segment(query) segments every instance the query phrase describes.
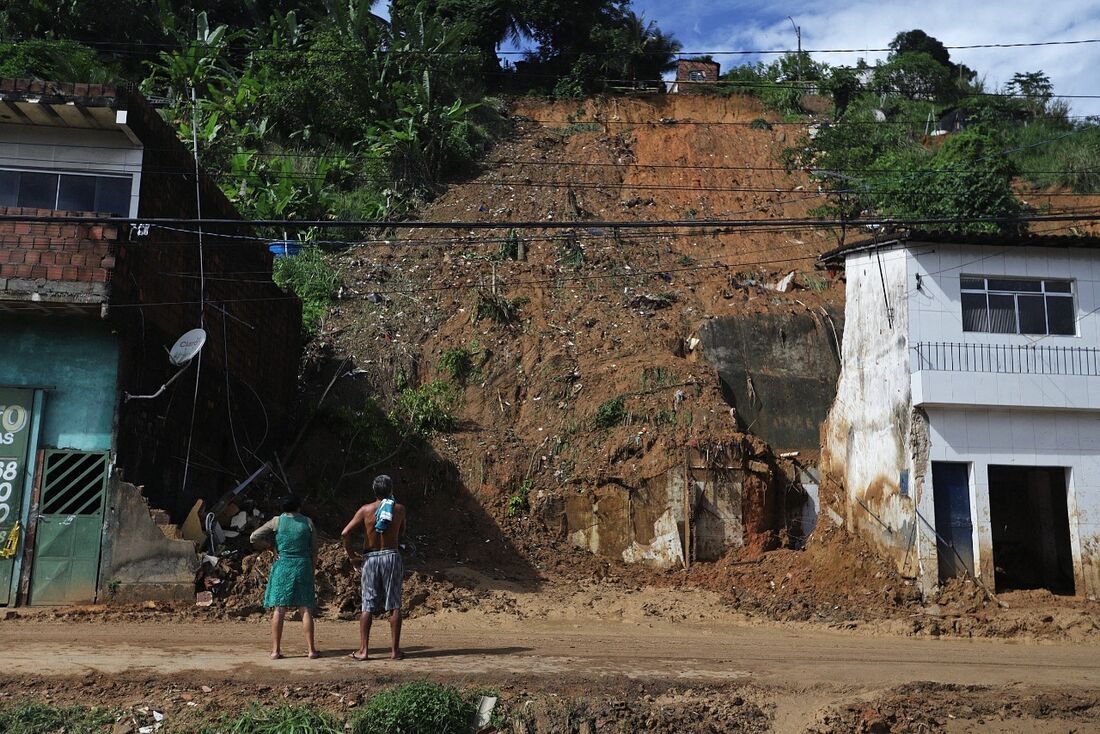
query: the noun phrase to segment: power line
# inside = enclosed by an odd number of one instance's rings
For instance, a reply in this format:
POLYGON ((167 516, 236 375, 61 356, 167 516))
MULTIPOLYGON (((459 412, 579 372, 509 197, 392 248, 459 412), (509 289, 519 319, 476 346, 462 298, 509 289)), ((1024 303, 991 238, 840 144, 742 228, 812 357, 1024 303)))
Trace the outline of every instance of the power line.
POLYGON ((168 217, 118 217, 95 215, 54 215, 1 213, 0 222, 52 223, 120 225, 176 225, 187 224, 207 226, 304 228, 423 229, 435 230, 442 229, 496 230, 507 229, 573 229, 580 226, 603 229, 653 229, 719 227, 723 228, 804 226, 809 227, 843 226, 851 228, 862 227, 899 227, 934 224, 948 225, 978 223, 1001 224, 1018 224, 1028 222, 1099 221, 1100 215, 1044 215, 932 217, 868 217, 839 220, 804 218, 664 220, 583 220, 507 221, 341 220, 243 219, 168 217))
MULTIPOLYGON (((282 48, 272 48, 267 46, 232 44, 213 46, 195 41, 187 46, 176 43, 126 43, 110 41, 89 41, 80 43, 87 46, 101 48, 108 52, 117 49, 185 50, 190 47, 207 48, 222 48, 235 51, 256 51, 291 54, 362 53, 363 47, 352 46, 323 49, 314 49, 290 47, 282 48)), ((1003 49, 1100 44, 1100 38, 1087 38, 1047 41, 1005 42, 952 45, 943 46, 949 50, 1003 49)), ((798 53, 796 49, 781 48, 777 49, 737 49, 694 51, 680 51, 670 54, 666 51, 655 51, 638 50, 630 55, 675 56, 680 58, 704 56, 792 55, 798 53)), ((386 52, 394 55, 480 58, 483 54, 478 51, 435 51, 412 49, 390 49, 386 52)), ((885 48, 834 48, 802 49, 802 54, 881 53, 891 52, 896 49, 885 48)), ((523 57, 529 54, 530 50, 496 50, 493 55, 523 57)), ((593 56, 622 56, 621 52, 591 50, 582 53, 593 56)))

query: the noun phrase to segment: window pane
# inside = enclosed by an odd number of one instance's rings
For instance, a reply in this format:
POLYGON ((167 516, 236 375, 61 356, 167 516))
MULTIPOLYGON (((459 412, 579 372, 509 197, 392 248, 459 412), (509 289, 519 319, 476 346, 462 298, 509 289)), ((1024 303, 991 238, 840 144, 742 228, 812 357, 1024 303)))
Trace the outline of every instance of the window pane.
POLYGON ((65 211, 84 212, 94 212, 95 201, 96 177, 90 176, 62 175, 60 177, 57 209, 65 211))
POLYGON ((961 279, 961 288, 967 290, 985 290, 985 282, 984 278, 964 278, 961 279))
POLYGON ((1040 295, 1021 295, 1017 297, 1019 310, 1020 334, 1047 334, 1047 329, 1045 302, 1045 298, 1040 295))
POLYGON ((1047 303, 1049 334, 1072 335, 1076 334, 1074 299, 1071 297, 1050 296, 1046 298, 1047 303))
POLYGON ((53 210, 56 204, 57 184, 58 174, 43 173, 21 172, 18 205, 24 207, 47 209, 53 210))
POLYGON ((14 171, 0 170, 0 206, 16 206, 18 201, 19 177, 19 172, 14 171))
POLYGON ((963 330, 969 332, 989 332, 986 298, 985 294, 967 294, 963 293, 962 301, 963 330))
POLYGON ((990 291, 1040 292, 1041 292, 1041 281, 1037 280, 1011 279, 994 279, 990 278, 988 282, 990 291))
POLYGON ((128 216, 130 209, 130 199, 132 179, 128 177, 123 178, 117 177, 96 177, 97 187, 95 205, 95 212, 112 214, 118 216, 128 216))
POLYGON ((1071 281, 1049 281, 1045 281, 1045 288, 1047 292, 1071 293, 1071 281))
POLYGON ((1015 303, 1015 297, 1010 295, 994 295, 989 295, 989 332, 996 333, 1018 333, 1017 327, 1015 303))

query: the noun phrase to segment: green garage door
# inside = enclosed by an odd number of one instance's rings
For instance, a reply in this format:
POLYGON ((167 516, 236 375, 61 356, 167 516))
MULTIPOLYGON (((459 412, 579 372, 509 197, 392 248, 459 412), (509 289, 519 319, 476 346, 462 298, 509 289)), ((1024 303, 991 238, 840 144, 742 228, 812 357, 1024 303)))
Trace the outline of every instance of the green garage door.
POLYGON ((45 451, 39 516, 37 520, 30 600, 31 605, 50 605, 94 602, 96 596, 103 516, 109 465, 108 453, 61 450, 45 451))

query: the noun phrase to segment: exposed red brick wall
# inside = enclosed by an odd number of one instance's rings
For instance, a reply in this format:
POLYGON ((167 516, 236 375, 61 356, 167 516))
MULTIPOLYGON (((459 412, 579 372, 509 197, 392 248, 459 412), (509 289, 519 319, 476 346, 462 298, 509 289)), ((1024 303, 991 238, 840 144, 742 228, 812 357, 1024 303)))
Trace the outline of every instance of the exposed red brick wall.
POLYGON ((690 73, 693 71, 703 71, 706 75, 705 82, 717 82, 720 75, 720 66, 719 62, 702 61, 680 60, 678 63, 676 81, 681 82, 690 82, 690 73))
MULTIPOLYGON (((106 300, 105 284, 109 283, 115 266, 115 251, 118 232, 114 226, 61 223, 9 222, 0 222, 0 280, 0 294, 10 296, 29 292, 32 285, 24 281, 48 281, 33 290, 42 290, 48 285, 53 292, 63 291, 65 283, 104 283, 101 300, 106 300)), ((0 214, 34 216, 70 215, 77 217, 80 213, 9 207, 0 207, 0 214)))

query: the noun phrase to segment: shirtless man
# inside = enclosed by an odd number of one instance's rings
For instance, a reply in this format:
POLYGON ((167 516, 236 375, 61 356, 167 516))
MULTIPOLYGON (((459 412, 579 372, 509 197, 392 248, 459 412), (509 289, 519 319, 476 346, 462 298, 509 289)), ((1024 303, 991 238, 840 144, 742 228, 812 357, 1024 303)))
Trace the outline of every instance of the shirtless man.
POLYGON ((380 532, 376 529, 378 511, 383 502, 393 497, 393 482, 389 476, 379 475, 373 482, 375 501, 360 508, 342 532, 342 543, 350 561, 357 566, 362 565, 361 593, 363 606, 360 621, 361 648, 350 655, 354 660, 368 660, 368 644, 373 615, 391 611, 390 623, 392 643, 391 658, 397 660, 404 658, 400 645, 401 623, 401 600, 404 569, 399 547, 406 525, 406 507, 395 503, 392 507, 392 518, 384 531, 380 532), (364 554, 356 553, 351 546, 352 534, 359 530, 365 533, 364 554))

